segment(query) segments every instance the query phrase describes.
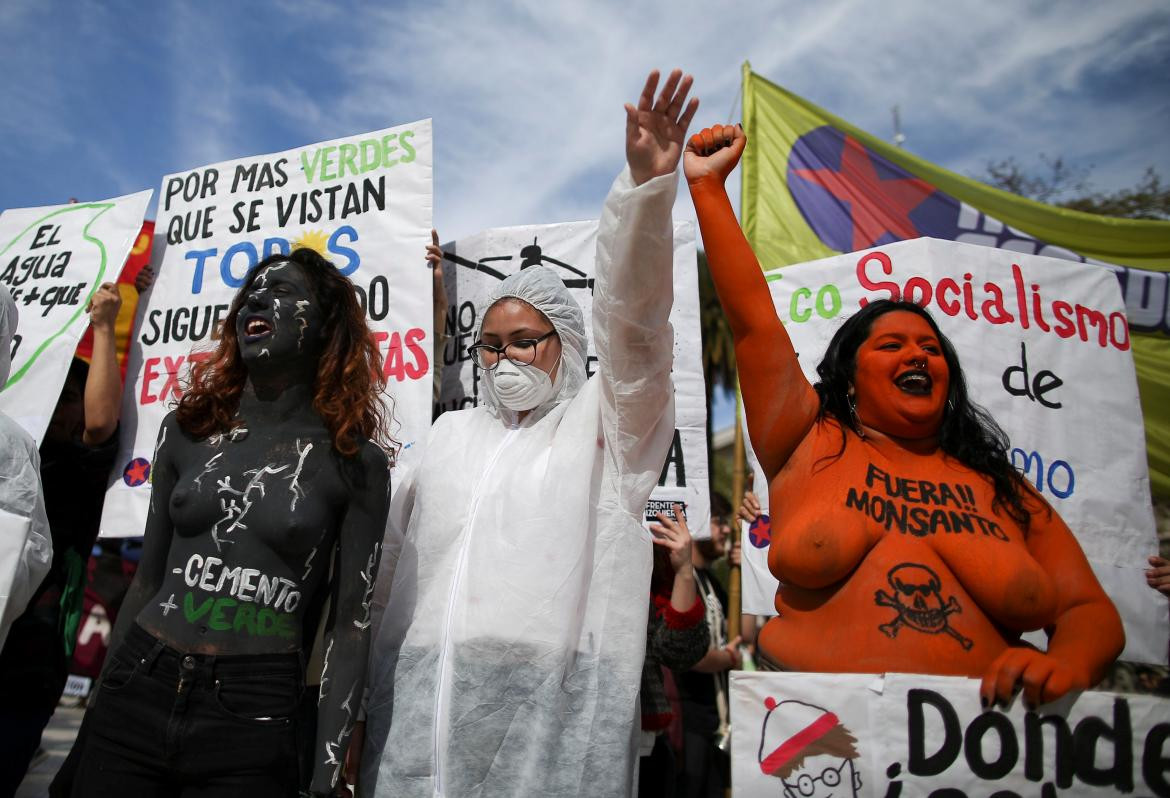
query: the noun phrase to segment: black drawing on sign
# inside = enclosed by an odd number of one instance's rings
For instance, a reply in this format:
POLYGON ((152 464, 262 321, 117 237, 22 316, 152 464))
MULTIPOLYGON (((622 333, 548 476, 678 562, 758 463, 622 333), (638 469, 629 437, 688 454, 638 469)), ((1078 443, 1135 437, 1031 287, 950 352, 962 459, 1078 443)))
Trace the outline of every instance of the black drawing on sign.
MULTIPOLYGON (((572 276, 561 278, 567 288, 586 288, 593 292, 594 279, 576 267, 545 254, 538 243, 538 239, 534 237, 533 243, 522 248, 519 254, 520 270, 542 264, 558 267, 569 272, 572 276)), ((463 267, 486 274, 501 280, 505 279, 508 275, 491 265, 500 262, 509 262, 515 260, 517 256, 511 255, 487 256, 475 261, 462 257, 455 253, 443 251, 444 259, 463 267)))

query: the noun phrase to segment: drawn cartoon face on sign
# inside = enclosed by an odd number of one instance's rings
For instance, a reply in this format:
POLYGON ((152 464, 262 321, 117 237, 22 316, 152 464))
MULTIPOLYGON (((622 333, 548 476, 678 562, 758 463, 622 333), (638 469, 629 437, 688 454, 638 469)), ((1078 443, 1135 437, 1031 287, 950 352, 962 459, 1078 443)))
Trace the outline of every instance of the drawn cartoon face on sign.
POLYGON ((856 796, 863 783, 854 763, 858 756, 856 738, 840 721, 836 714, 822 707, 795 700, 776 701, 770 697, 764 701, 767 711, 762 726, 758 759, 762 773, 782 780, 784 798, 827 798, 831 796, 856 796))

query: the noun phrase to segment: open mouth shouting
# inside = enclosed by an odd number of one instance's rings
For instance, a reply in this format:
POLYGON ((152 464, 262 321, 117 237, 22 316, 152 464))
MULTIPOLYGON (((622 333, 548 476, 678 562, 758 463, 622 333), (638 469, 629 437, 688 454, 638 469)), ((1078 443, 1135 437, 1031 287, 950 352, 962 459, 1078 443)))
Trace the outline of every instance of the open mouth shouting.
POLYGON ((896 378, 894 382, 901 391, 913 395, 926 396, 931 394, 933 383, 932 377, 924 370, 914 369, 903 373, 896 378))
POLYGON ((260 340, 272 334, 274 330, 273 325, 266 319, 257 315, 252 315, 245 318, 244 329, 244 334, 246 342, 251 342, 260 340))

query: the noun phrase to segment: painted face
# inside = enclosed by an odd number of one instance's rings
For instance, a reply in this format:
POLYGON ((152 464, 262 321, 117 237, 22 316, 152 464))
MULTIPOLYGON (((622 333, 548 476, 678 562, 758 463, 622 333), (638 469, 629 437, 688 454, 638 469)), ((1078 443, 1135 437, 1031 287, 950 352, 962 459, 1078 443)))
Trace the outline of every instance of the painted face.
POLYGON ((860 787, 860 778, 855 776, 851 760, 827 754, 820 754, 806 758, 800 767, 783 780, 785 798, 827 798, 843 796, 854 796, 860 787))
POLYGON ((857 413, 863 424, 888 435, 911 439, 920 439, 937 433, 944 414, 949 385, 949 370, 943 355, 941 343, 925 319, 909 311, 893 311, 875 319, 868 337, 858 350, 853 385, 857 413))
MULTIPOLYGON (((482 342, 501 349, 515 341, 540 338, 554 328, 546 317, 528 303, 518 299, 503 299, 492 305, 486 313, 481 331, 482 342)), ((554 335, 547 338, 536 345, 536 353, 532 365, 547 373, 550 379, 555 381, 561 350, 560 338, 554 335)))
POLYGON ((288 362, 304 357, 315 357, 319 354, 320 340, 324 326, 324 316, 302 266, 292 262, 282 262, 268 267, 254 280, 236 320, 236 329, 241 354, 246 364, 260 366, 272 363, 288 362))

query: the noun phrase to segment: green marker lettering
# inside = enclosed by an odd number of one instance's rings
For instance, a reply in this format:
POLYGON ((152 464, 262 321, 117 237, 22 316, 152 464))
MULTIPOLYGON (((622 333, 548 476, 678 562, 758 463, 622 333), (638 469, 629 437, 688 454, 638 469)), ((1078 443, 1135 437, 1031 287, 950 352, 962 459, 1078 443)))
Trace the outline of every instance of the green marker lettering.
POLYGON ((363 173, 375 170, 381 165, 381 151, 379 142, 375 139, 365 139, 360 142, 361 162, 361 172, 363 173))
POLYGON ((819 316, 825 319, 830 319, 836 316, 841 309, 842 305, 842 301, 839 290, 834 284, 825 284, 817 291, 816 300, 816 310, 819 316))
POLYGON ((354 177, 360 174, 359 170, 355 162, 355 158, 358 153, 358 149, 357 145, 350 143, 342 143, 339 149, 339 171, 340 175, 344 175, 347 168, 354 177))
POLYGON ((381 144, 382 150, 382 166, 388 168, 398 163, 398 158, 391 159, 391 154, 399 150, 394 142, 399 138, 396 134, 390 134, 383 137, 381 144))
POLYGON ((406 130, 399 135, 398 140, 405 154, 401 159, 401 163, 409 163, 414 161, 416 157, 416 151, 409 141, 415 133, 411 130, 406 130))
POLYGON ((238 602, 234 599, 227 597, 219 597, 215 602, 209 622, 209 626, 216 631, 229 631, 233 625, 224 616, 224 610, 228 608, 236 606, 238 602))
POLYGON ((301 152, 302 169, 306 177, 307 183, 312 183, 314 178, 314 174, 317 168, 317 164, 320 159, 320 150, 318 149, 312 154, 312 160, 309 159, 309 155, 305 152, 301 152))
POLYGON ((200 604, 197 609, 194 605, 194 599, 192 593, 187 592, 184 597, 184 615, 189 623, 196 623, 201 617, 209 612, 215 599, 209 597, 200 604))
POLYGON ((320 180, 324 181, 336 179, 338 175, 327 171, 334 163, 331 159, 331 155, 337 148, 333 146, 328 146, 320 149, 321 162, 319 176, 320 180))
POLYGON ((245 628, 248 634, 253 637, 256 633, 255 626, 256 607, 251 604, 241 604, 237 610, 232 625, 233 632, 239 632, 241 628, 245 628))
POLYGON ((277 619, 277 615, 275 611, 268 607, 264 607, 259 610, 256 621, 256 630, 259 635, 264 636, 272 636, 276 631, 277 619))
POLYGON ((799 309, 798 304, 802 299, 812 299, 812 293, 810 289, 802 287, 795 290, 791 298, 789 311, 791 320, 797 323, 802 323, 808 321, 812 313, 811 309, 799 309))

